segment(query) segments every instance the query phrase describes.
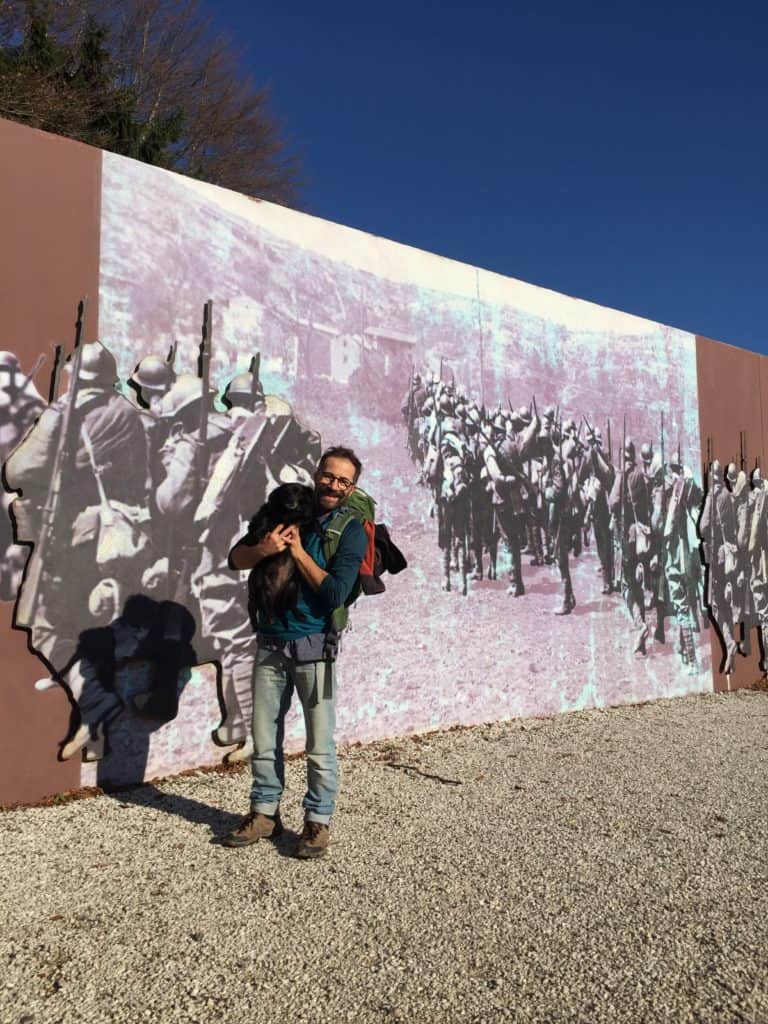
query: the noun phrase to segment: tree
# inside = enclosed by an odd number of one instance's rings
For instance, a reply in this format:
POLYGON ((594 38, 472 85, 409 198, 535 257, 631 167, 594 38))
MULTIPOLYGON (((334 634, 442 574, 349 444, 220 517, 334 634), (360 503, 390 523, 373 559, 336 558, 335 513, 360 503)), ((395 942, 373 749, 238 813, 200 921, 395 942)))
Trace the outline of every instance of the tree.
POLYGON ((202 15, 196 0, 0 0, 0 115, 261 198, 292 205, 297 201, 298 160, 288 151, 269 105, 268 89, 256 87, 238 68, 239 55, 225 36, 214 34, 209 20, 202 15))

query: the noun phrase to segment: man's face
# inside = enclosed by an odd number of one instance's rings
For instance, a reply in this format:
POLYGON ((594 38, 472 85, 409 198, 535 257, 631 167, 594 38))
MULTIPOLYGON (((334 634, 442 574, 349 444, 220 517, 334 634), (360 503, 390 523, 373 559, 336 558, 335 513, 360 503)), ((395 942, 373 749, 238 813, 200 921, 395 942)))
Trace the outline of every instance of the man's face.
POLYGON ((333 511, 354 489, 355 467, 350 461, 344 458, 328 457, 318 470, 315 476, 316 497, 319 508, 324 512, 333 511))

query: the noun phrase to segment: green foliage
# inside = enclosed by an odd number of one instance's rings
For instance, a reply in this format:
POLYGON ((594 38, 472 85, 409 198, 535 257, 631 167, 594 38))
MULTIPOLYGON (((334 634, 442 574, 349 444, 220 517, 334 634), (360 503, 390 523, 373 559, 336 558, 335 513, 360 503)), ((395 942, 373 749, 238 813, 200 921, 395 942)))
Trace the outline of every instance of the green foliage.
POLYGON ((214 36, 209 19, 201 12, 199 0, 0 0, 0 116, 266 199, 291 204, 296 202, 297 159, 286 152, 277 124, 269 111, 267 90, 257 88, 241 72, 240 56, 225 37, 214 36))
POLYGON ((108 29, 89 15, 81 33, 71 42, 59 41, 49 32, 49 8, 33 2, 28 5, 28 22, 21 42, 0 49, 0 114, 33 126, 70 136, 84 142, 153 164, 171 166, 173 148, 183 132, 183 116, 178 109, 150 120, 140 117, 135 89, 120 83, 110 55, 108 29))

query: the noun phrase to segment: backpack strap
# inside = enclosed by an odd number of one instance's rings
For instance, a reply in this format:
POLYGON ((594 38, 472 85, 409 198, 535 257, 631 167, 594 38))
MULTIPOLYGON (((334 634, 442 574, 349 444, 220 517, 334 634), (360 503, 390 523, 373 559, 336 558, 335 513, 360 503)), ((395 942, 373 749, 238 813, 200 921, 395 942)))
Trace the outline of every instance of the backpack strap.
POLYGON ((351 509, 342 508, 333 515, 323 533, 322 549, 327 566, 338 550, 342 534, 351 521, 357 517, 351 509))
MULTIPOLYGON (((332 517, 324 531, 322 549, 327 567, 339 548, 342 534, 351 521, 359 520, 359 516, 351 508, 341 507, 332 517)), ((335 638, 346 628, 348 621, 348 606, 355 602, 361 591, 359 576, 344 605, 334 610, 331 619, 331 636, 335 638)))

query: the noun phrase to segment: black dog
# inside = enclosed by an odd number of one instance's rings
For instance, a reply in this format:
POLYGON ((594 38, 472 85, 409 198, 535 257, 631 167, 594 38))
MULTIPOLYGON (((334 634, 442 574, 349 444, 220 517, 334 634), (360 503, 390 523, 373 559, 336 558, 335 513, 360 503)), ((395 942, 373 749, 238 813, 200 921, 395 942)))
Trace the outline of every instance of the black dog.
MULTIPOLYGON (((299 593, 300 576, 291 553, 287 550, 267 557, 256 565, 249 575, 249 610, 254 623, 258 612, 259 622, 274 622, 279 618, 287 625, 286 615, 289 610, 299 617, 303 617, 296 610, 299 593)), ((257 543, 278 526, 304 526, 312 522, 315 514, 313 489, 308 486, 290 483, 278 486, 249 523, 249 533, 257 543)))

